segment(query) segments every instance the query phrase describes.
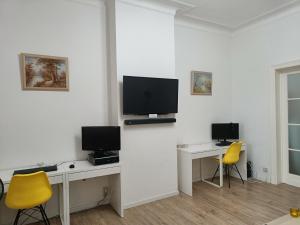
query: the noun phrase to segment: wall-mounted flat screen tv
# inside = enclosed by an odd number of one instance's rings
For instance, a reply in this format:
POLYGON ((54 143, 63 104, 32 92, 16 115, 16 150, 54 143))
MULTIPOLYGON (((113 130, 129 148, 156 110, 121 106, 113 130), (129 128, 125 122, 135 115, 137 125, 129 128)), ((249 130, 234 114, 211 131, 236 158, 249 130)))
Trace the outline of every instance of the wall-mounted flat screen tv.
POLYGON ((124 76, 123 79, 123 114, 127 115, 130 114, 142 115, 153 114, 159 114, 178 113, 178 79, 174 79, 142 77, 124 76))

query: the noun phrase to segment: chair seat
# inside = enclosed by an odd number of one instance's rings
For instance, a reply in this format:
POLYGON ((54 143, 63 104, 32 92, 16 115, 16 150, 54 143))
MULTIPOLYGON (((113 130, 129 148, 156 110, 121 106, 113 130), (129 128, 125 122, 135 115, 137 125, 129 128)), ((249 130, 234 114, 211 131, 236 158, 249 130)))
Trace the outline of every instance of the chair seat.
POLYGON ((25 193, 24 192, 19 194, 19 193, 14 194, 14 195, 7 199, 6 204, 7 207, 13 209, 28 209, 33 208, 37 206, 41 205, 47 202, 51 197, 51 193, 47 190, 41 190, 40 193, 36 192, 35 194, 25 193))
MULTIPOLYGON (((221 159, 223 163, 223 165, 232 165, 236 163, 237 162, 228 162, 223 159, 225 158, 221 159)), ((219 162, 220 162, 220 159, 217 157, 213 157, 213 159, 219 162)))

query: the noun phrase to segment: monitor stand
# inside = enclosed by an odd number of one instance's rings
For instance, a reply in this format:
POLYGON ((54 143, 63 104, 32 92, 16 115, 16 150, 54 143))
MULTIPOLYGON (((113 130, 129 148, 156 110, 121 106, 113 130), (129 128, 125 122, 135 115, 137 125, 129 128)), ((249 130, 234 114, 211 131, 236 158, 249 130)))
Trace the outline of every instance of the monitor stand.
POLYGON ((228 141, 225 139, 222 141, 215 144, 218 146, 228 146, 232 144, 232 142, 228 141))
POLYGON ((88 155, 88 161, 92 163, 94 165, 101 165, 114 163, 118 163, 119 161, 119 151, 97 151, 88 155))
POLYGON ((95 152, 90 154, 93 155, 94 158, 100 158, 112 156, 118 156, 119 151, 93 151, 95 152))

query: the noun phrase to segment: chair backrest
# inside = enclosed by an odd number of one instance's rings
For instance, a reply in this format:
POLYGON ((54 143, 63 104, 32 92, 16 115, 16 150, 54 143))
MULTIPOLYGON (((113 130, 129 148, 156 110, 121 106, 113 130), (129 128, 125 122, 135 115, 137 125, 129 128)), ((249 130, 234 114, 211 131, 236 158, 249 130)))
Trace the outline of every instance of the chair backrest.
POLYGON ((228 164, 234 164, 238 162, 239 161, 239 157, 242 146, 242 142, 233 142, 229 147, 223 158, 223 163, 228 164))
POLYGON ((21 201, 30 208, 30 206, 35 207, 35 204, 41 202, 46 201, 51 198, 52 194, 52 189, 50 184, 48 178, 47 174, 43 171, 29 174, 20 175, 22 174, 14 175, 10 182, 5 202, 7 206, 12 206, 9 208, 15 208, 16 204, 16 200, 21 201))

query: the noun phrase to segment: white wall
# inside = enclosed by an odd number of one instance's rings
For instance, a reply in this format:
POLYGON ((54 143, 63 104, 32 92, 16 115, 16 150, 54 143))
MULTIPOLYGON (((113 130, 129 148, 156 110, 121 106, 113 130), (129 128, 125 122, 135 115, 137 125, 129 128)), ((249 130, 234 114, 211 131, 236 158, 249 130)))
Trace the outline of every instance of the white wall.
MULTIPOLYGON (((29 165, 41 162, 53 162, 86 158, 86 153, 81 152, 81 125, 104 125, 108 123, 107 102, 107 95, 105 25, 105 9, 104 4, 98 1, 87 1, 92 4, 83 4, 79 1, 63 0, 0 0, 0 66, 1 70, 0 97, 1 108, 0 113, 0 169, 29 165), (18 56, 22 52, 69 57, 70 81, 70 91, 66 92, 34 91, 22 91, 18 56)), ((78 207, 96 203, 101 197, 101 187, 105 182, 101 182, 97 185, 92 182, 80 182, 72 184, 71 207, 78 207)), ((50 205, 53 210, 52 216, 57 212, 58 204, 55 197, 50 205)), ((3 213, 0 215, 8 215, 8 211, 3 213)))
POLYGON ((230 60, 230 35, 225 33, 218 33, 211 31, 204 31, 199 28, 192 28, 179 23, 175 26, 176 72, 180 81, 179 112, 177 116, 179 132, 177 138, 179 143, 193 143, 211 141, 211 123, 216 122, 231 122, 231 91, 230 60), (213 85, 212 96, 201 96, 191 95, 191 70, 213 72, 213 85))
MULTIPOLYGON (((126 207, 142 203, 147 201, 177 193, 177 170, 176 147, 176 124, 154 125, 124 126, 122 113, 119 112, 120 118, 120 122, 123 131, 122 142, 122 159, 124 176, 125 202, 126 207)), ((151 9, 130 4, 119 0, 116 5, 117 69, 118 82, 121 84, 123 79, 123 75, 175 78, 174 39, 174 15, 161 12, 151 9)), ((126 118, 135 118, 135 116, 129 116, 126 118)))
POLYGON ((249 158, 254 164, 255 174, 259 179, 269 181, 270 179, 270 173, 263 173, 263 168, 265 167, 271 170, 271 154, 273 154, 271 135, 272 129, 270 117, 271 113, 271 101, 273 93, 271 93, 272 82, 271 75, 272 66, 283 63, 292 61, 300 58, 300 31, 299 27, 300 21, 300 8, 294 8, 292 13, 285 13, 285 15, 278 16, 271 19, 235 33, 232 40, 232 75, 233 119, 242 124, 241 135, 249 144, 249 158))
MULTIPOLYGON (((110 108, 119 111, 111 117, 111 123, 120 123, 123 132, 121 157, 124 170, 124 201, 126 207, 177 193, 177 171, 176 144, 210 141, 210 123, 215 122, 233 121, 241 123, 241 136, 249 145, 249 157, 254 163, 257 177, 268 181, 268 175, 262 173, 262 167, 270 168, 270 138, 271 134, 270 117, 270 70, 273 65, 300 58, 299 28, 300 12, 296 10, 293 14, 272 20, 235 33, 232 38, 226 33, 195 27, 189 27, 179 23, 174 27, 174 16, 169 9, 140 7, 123 0, 118 0, 114 14, 115 20, 108 26, 115 26, 110 38, 110 46, 115 52, 110 56, 115 68, 110 71, 113 93, 108 96, 106 70, 106 34, 105 27, 106 19, 104 3, 96 1, 65 0, 1 0, 0 5, 0 66, 1 70, 0 95, 1 108, 0 115, 0 169, 11 167, 34 164, 38 162, 53 162, 86 158, 86 154, 80 150, 80 129, 82 125, 108 124, 108 98, 118 102, 110 108), (129 126, 123 126, 124 118, 138 118, 134 116, 122 116, 121 110, 122 106, 118 99, 122 85, 122 75, 178 78, 180 86, 179 95, 179 111, 176 124, 129 126), (50 92, 22 91, 21 86, 18 54, 22 52, 70 57, 70 92, 50 92), (213 73, 213 96, 190 96, 190 70, 208 71, 213 73)), ((99 190, 107 183, 106 179, 77 182, 72 184, 71 206, 75 209, 86 208, 95 205, 97 200, 101 198, 99 190), (89 190, 83 197, 73 198, 82 195, 82 189, 89 190), (95 200, 94 193, 99 194, 95 200)), ((51 215, 57 214, 58 203, 56 197, 50 204, 51 215)), ((197 163, 194 170, 200 171, 197 163)))
POLYGON ((105 8, 101 5, 96 6, 80 4, 75 1, 62 1, 30 0, 26 1, 18 0, 5 0, 0 2, 0 24, 1 28, 0 43, 0 62, 2 82, 0 82, 0 96, 1 108, 0 125, 1 129, 0 138, 1 159, 0 168, 13 167, 34 164, 38 162, 48 162, 69 160, 85 158, 86 154, 81 151, 80 140, 82 125, 97 124, 107 124, 107 109, 106 56, 105 35, 105 8), (70 91, 66 92, 34 91, 21 91, 20 70, 18 56, 21 52, 60 56, 65 56, 69 58, 70 76, 70 91))
MULTIPOLYGON (((232 109, 231 98, 230 53, 230 44, 231 38, 228 33, 204 30, 200 27, 191 27, 178 20, 175 27, 176 73, 178 75, 180 87, 179 104, 179 112, 177 116, 178 122, 177 121, 178 132, 177 141, 179 144, 188 143, 194 143, 207 142, 211 141, 211 123, 218 122, 232 122, 231 113, 232 109), (203 96, 191 95, 191 70, 213 72, 213 85, 212 96, 203 96)), ((194 163, 194 179, 199 178, 199 163, 194 163)))

